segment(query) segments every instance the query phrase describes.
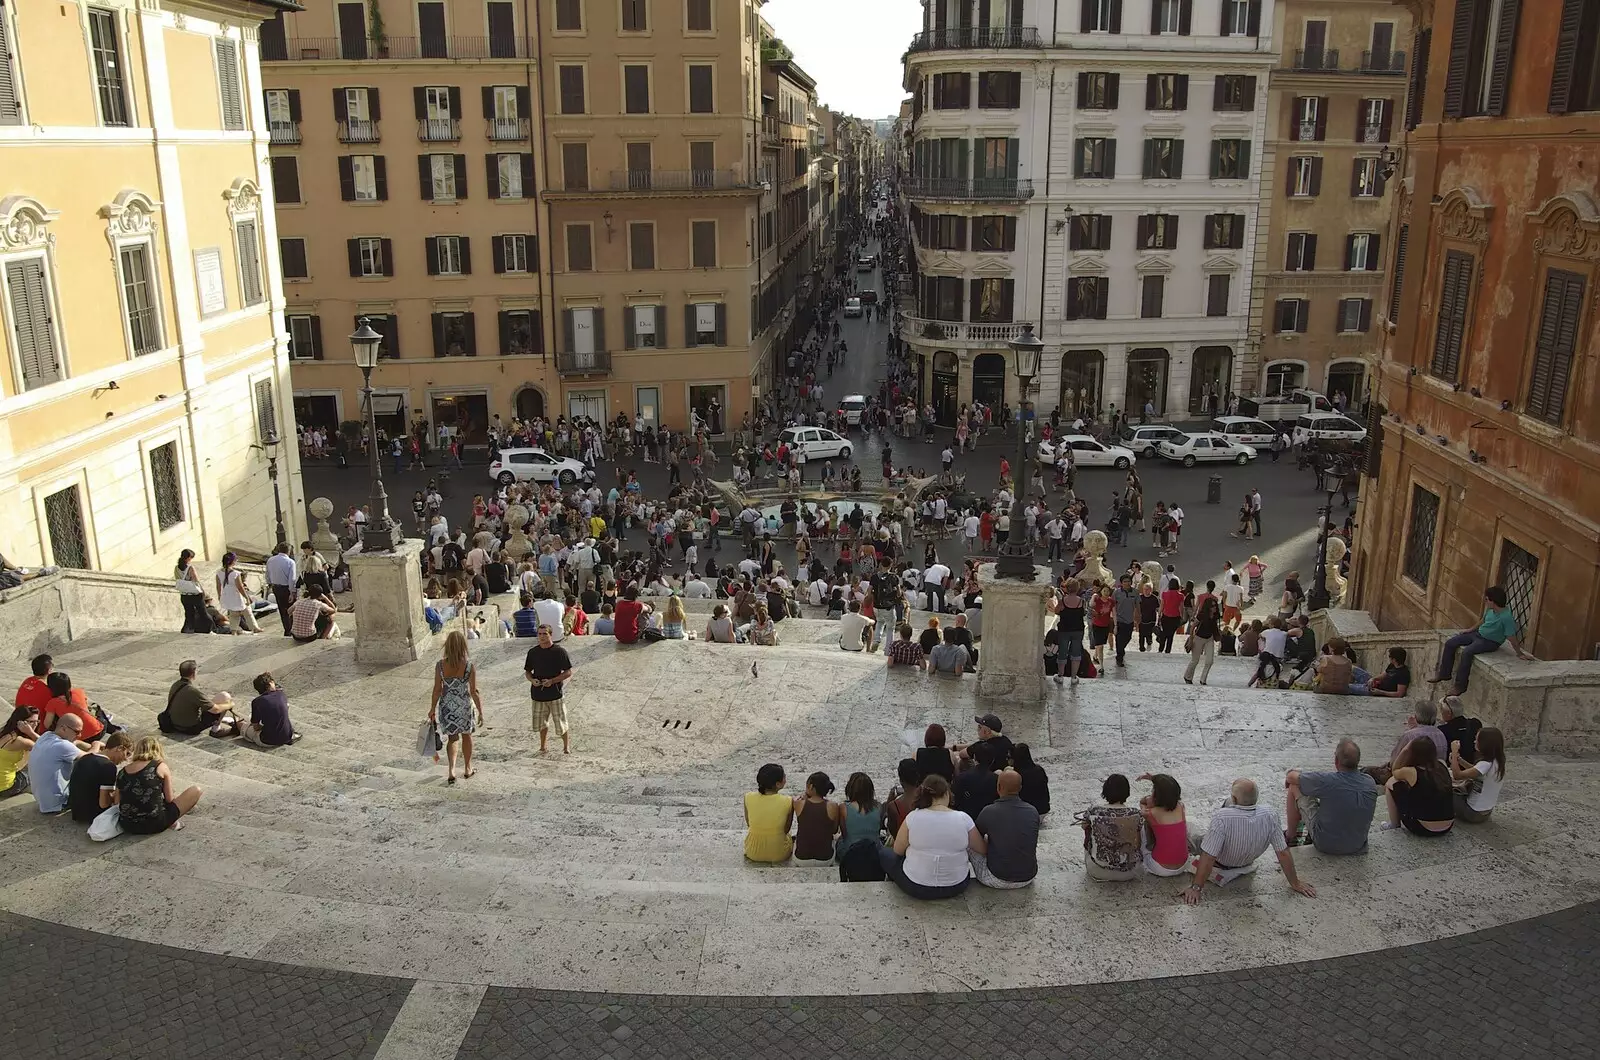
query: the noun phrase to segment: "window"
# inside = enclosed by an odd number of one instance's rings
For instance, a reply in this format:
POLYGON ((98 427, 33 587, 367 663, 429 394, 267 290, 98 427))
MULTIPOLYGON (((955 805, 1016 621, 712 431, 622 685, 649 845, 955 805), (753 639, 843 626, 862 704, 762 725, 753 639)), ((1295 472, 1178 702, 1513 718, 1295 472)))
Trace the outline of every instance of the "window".
POLYGON ((391 266, 389 250, 389 241, 378 237, 359 237, 349 241, 352 249, 351 275, 355 277, 379 277, 393 275, 391 266))
POLYGON ((1160 318, 1163 314, 1164 290, 1165 277, 1160 275, 1147 275, 1141 279, 1141 318, 1160 318))
POLYGON ((963 320, 962 296, 964 284, 959 277, 924 275, 919 310, 921 316, 929 320, 958 321, 963 320))
POLYGON ((461 96, 459 87, 445 86, 418 86, 413 89, 415 114, 419 122, 419 137, 425 141, 452 141, 460 139, 461 96))
POLYGON ((1220 113, 1253 111, 1255 106, 1256 80, 1255 76, 1237 75, 1217 75, 1214 84, 1213 109, 1220 113))
POLYGON ((1108 33, 1121 33, 1122 0, 1081 0, 1081 8, 1080 31, 1087 33, 1101 32, 1108 33))
POLYGON ((686 0, 686 29, 691 32, 710 32, 713 28, 712 0, 686 0))
POLYGON ((1387 143, 1391 140, 1393 103, 1390 99, 1362 99, 1358 109, 1357 141, 1366 144, 1376 144, 1387 143))
POLYGON ((714 345, 726 345, 725 322, 725 306, 720 303, 692 303, 685 306, 686 326, 686 346, 714 345))
POLYGON ((11 32, 5 8, 5 0, 0 0, 0 125, 18 125, 23 120, 10 44, 11 32))
POLYGON ((90 7, 87 14, 101 124, 108 126, 127 126, 131 124, 123 66, 121 57, 118 18, 114 12, 90 7))
POLYGON ((561 146, 563 177, 563 186, 568 190, 587 190, 589 186, 588 177, 587 143, 565 142, 561 146))
POLYGON ((475 314, 468 312, 451 311, 431 314, 435 357, 476 356, 475 333, 475 314))
POLYGON ((1337 330, 1341 333, 1365 333, 1370 329, 1372 301, 1370 298, 1344 298, 1339 301, 1337 312, 1337 330))
POLYGON ((987 277, 973 280, 971 286, 970 320, 974 322, 1011 322, 1013 312, 1014 280, 1006 278, 987 277))
POLYGON ((357 201, 361 202, 382 201, 387 199, 386 172, 384 156, 357 155, 353 156, 341 156, 338 161, 341 190, 341 198, 345 201, 357 201))
POLYGON ((495 237, 494 244, 494 271, 498 274, 519 274, 537 271, 537 263, 534 256, 536 244, 535 237, 525 234, 506 234, 495 237))
POLYGON ((1405 576, 1425 590, 1430 581, 1440 505, 1439 496, 1420 485, 1413 484, 1411 507, 1402 571, 1405 576))
POLYGON ((560 31, 581 31, 583 27, 582 15, 583 7, 583 0, 555 0, 555 30, 560 31))
POLYGON ((1391 276, 1391 287, 1387 318, 1392 327, 1399 316, 1409 242, 1409 223, 1400 226, 1391 276))
POLYGON ((630 261, 630 268, 634 270, 652 270, 656 267, 655 256, 655 227, 653 223, 645 222, 630 222, 628 226, 630 261))
POLYGON ((1229 315, 1230 277, 1227 273, 1214 273, 1207 276, 1207 290, 1206 313, 1207 317, 1224 317, 1229 315))
POLYGON ((1529 415, 1559 426, 1564 420, 1565 404, 1573 367, 1576 360, 1586 289, 1586 279, 1584 275, 1560 269, 1549 269, 1546 276, 1538 329, 1534 338, 1534 355, 1524 410, 1529 415))
POLYGON ((449 50, 446 29, 445 4, 439 0, 429 0, 417 4, 417 21, 419 32, 420 53, 422 58, 447 58, 449 50))
POLYGON ((1309 318, 1309 300, 1294 298, 1277 299, 1275 310, 1276 332, 1281 334, 1288 333, 1302 333, 1307 331, 1309 318))
POLYGON ((1069 250, 1091 250, 1102 251, 1110 249, 1111 241, 1112 219, 1109 215, 1097 214, 1075 214, 1070 220, 1069 250))
POLYGON ((691 267, 700 268, 717 268, 717 225, 715 221, 691 221, 691 267))
POLYGON ((1290 232, 1287 238, 1287 253, 1285 267, 1286 271, 1309 271, 1314 270, 1318 235, 1312 233, 1298 232, 1290 232))
POLYGON ((1261 12, 1260 0, 1222 0, 1222 11, 1221 34, 1225 36, 1254 36, 1259 35, 1261 12))
POLYGON ((258 304, 264 299, 258 226, 254 219, 239 221, 235 226, 235 244, 240 275, 241 303, 246 307, 258 304))
POLYGON ((377 143, 380 139, 381 96, 378 89, 367 87, 338 87, 333 90, 334 115, 337 125, 337 134, 340 141, 346 143, 377 143))
POLYGON ((1460 0, 1455 9, 1444 103, 1444 117, 1451 118, 1484 115, 1498 116, 1504 114, 1522 0, 1460 0))
POLYGON ((969 106, 971 74, 967 73, 942 73, 933 75, 931 79, 931 105, 933 109, 940 110, 965 109, 969 106))
POLYGON ((689 83, 689 113, 714 113, 714 92, 713 69, 711 65, 694 64, 688 67, 689 83))
POLYGON ((1327 98, 1310 96, 1294 97, 1292 105, 1290 139, 1296 141, 1316 142, 1326 140, 1326 119, 1328 104, 1327 98))
POLYGON ((1182 175, 1183 141, 1175 138, 1158 137, 1145 140, 1145 152, 1143 174, 1144 179, 1180 179, 1182 175))
MULTIPOLYGON (((135 356, 156 352, 162 348, 160 311, 155 295, 150 244, 142 244, 123 246, 118 254, 124 309, 128 328, 130 347, 135 356)), ((257 278, 259 301, 259 274, 257 278)))
POLYGON ((429 237, 425 242, 428 275, 470 275, 470 241, 467 237, 451 236, 429 237))
POLYGON ((1211 179, 1230 179, 1243 180, 1249 178, 1250 141, 1243 139, 1221 139, 1212 142, 1211 179))
POLYGON ((1166 34, 1175 34, 1188 35, 1191 30, 1193 0, 1151 0, 1151 27, 1150 31, 1153 35, 1166 34))
POLYGON ((567 260, 567 272, 593 271, 592 245, 592 226, 586 224, 566 224, 565 229, 567 260))
POLYGON ((156 520, 159 530, 165 531, 184 521, 184 512, 176 442, 169 442, 150 449, 148 457, 150 476, 154 495, 156 520))
POLYGON ((626 32, 643 32, 648 29, 647 18, 647 8, 648 0, 621 0, 621 29, 626 32))
POLYGON ((586 109, 585 70, 581 65, 560 65, 557 67, 560 105, 560 113, 574 115, 584 114, 586 109))
POLYGON ((529 196, 533 189, 533 157, 531 153, 505 153, 487 155, 489 179, 489 198, 494 199, 522 199, 529 196))
POLYGON ((1358 157, 1353 162, 1351 195, 1358 198, 1373 198, 1383 196, 1385 181, 1382 172, 1382 164, 1380 159, 1375 157, 1358 157))
POLYGON ((1507 539, 1502 539, 1498 583, 1505 590, 1508 606, 1516 620, 1520 637, 1527 637, 1535 615, 1533 610, 1538 582, 1539 559, 1507 539))
POLYGON ((538 310, 505 310, 498 314, 500 349, 501 355, 528 355, 541 353, 543 349, 542 321, 538 310))
POLYGON ((1176 248, 1179 219, 1178 215, 1153 214, 1140 216, 1138 220, 1137 249, 1146 250, 1171 250, 1176 248))
POLYGON ((1071 320, 1082 319, 1106 319, 1107 312, 1109 279, 1104 276, 1075 276, 1068 279, 1068 295, 1067 318, 1071 320))
POLYGON ((47 496, 44 503, 47 527, 53 562, 62 567, 78 569, 89 569, 89 552, 82 505, 78 485, 73 485, 47 496))
POLYGON ((240 69, 236 43, 232 40, 219 38, 214 40, 222 129, 236 131, 245 129, 240 69))
MULTIPOLYGON (((1007 252, 1016 250, 1017 218, 1008 216, 985 216, 974 219, 974 232, 973 249, 980 251, 1007 252)), ((953 220, 964 221, 964 217, 953 220)))
POLYGON ((1116 73, 1096 72, 1098 73, 1079 73, 1078 78, 1078 109, 1095 110, 1117 110, 1120 75, 1116 73))
POLYGON ((466 198, 465 155, 434 154, 419 156, 419 172, 421 183, 421 197, 426 201, 452 201, 466 198))
MULTIPOLYGON (((1600 110, 1600 3, 1595 0, 1564 0, 1552 74, 1548 110, 1554 114, 1600 110)), ((3 89, 0 85, 0 123, 4 123, 3 89)), ((0 56, 0 82, 4 79, 3 60, 0 56)))
POLYGON ((1213 214, 1206 217, 1204 249, 1241 249, 1243 245, 1244 223, 1246 218, 1242 215, 1226 214, 1213 214))
POLYGON ((296 204, 302 202, 298 170, 298 158, 291 155, 272 155, 270 160, 274 198, 276 204, 296 204))
POLYGON ((1147 75, 1146 109, 1153 111, 1181 111, 1187 109, 1188 95, 1188 75, 1162 73, 1147 75))
POLYGON ((649 67, 645 65, 629 64, 623 66, 624 86, 624 113, 633 114, 645 114, 650 112, 650 96, 649 67))
POLYGON ((978 105, 980 109, 1016 109, 1020 107, 1021 85, 1021 72, 981 72, 979 76, 979 92, 978 105))
POLYGON ((1115 139, 1103 137, 1084 137, 1077 140, 1074 153, 1075 177, 1085 179, 1113 179, 1115 174, 1115 139))
POLYGON ((1322 161, 1321 157, 1296 156, 1288 159, 1288 196, 1293 197, 1316 197, 1320 192, 1322 161))
POLYGON ((256 418, 257 439, 262 442, 279 433, 275 405, 275 394, 273 381, 270 377, 256 380, 253 384, 254 403, 256 418))
MULTIPOLYGON (((930 249, 957 250, 966 250, 967 218, 953 215, 924 215, 921 230, 924 245, 930 249)), ((977 249, 976 226, 975 222, 974 249, 977 249)))
POLYGON ((1372 233, 1351 233, 1347 238, 1345 267, 1346 271, 1377 271, 1380 266, 1379 250, 1380 246, 1380 236, 1372 233))
POLYGON ((292 360, 306 360, 321 359, 322 353, 320 338, 320 321, 318 317, 310 315, 288 315, 286 321, 290 341, 289 355, 292 360))
MULTIPOLYGON (((358 329, 364 318, 381 337, 377 353, 378 358, 398 359, 400 355, 398 340, 398 316, 392 313, 387 314, 358 314, 355 318, 355 325, 358 329)), ((311 317, 316 349, 315 355, 319 360, 324 356, 320 333, 320 317, 311 317)))
POLYGON ((297 237, 281 237, 279 241, 282 272, 285 279, 308 279, 309 275, 305 239, 297 237))
POLYGON ((1467 327, 1467 316, 1475 261, 1471 256, 1460 251, 1447 251, 1442 273, 1434 348, 1429 368, 1431 375, 1449 382, 1458 382, 1460 375, 1460 363, 1467 327))
POLYGON ((665 320, 665 306, 650 305, 632 305, 625 308, 624 322, 627 327, 626 339, 630 349, 662 347, 666 345, 665 320))

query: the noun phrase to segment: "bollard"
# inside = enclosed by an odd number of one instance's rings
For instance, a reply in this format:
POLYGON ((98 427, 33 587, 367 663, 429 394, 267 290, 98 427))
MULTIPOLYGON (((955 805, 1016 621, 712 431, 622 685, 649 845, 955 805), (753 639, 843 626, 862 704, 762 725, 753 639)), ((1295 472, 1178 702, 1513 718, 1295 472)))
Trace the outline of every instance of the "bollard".
POLYGON ((1214 474, 1208 480, 1207 501, 1208 504, 1220 504, 1222 499, 1222 479, 1220 475, 1214 474))

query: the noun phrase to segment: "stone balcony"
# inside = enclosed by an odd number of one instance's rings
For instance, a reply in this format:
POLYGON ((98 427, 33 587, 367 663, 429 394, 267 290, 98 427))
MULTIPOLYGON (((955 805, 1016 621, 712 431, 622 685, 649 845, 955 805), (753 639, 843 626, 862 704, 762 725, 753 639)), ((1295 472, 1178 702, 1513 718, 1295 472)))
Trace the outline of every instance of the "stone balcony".
POLYGON ((899 325, 902 340, 924 346, 935 345, 952 349, 999 349, 1022 334, 1025 325, 1016 322, 1000 323, 945 321, 903 316, 899 325))

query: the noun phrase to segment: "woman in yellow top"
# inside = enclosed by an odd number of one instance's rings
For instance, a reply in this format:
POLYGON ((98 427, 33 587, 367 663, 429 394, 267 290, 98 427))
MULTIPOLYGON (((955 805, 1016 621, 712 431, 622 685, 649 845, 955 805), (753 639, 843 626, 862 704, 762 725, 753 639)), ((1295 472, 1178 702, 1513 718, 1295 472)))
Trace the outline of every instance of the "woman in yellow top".
POLYGON ((31 706, 20 706, 15 709, 0 731, 0 798, 7 798, 25 793, 30 790, 29 776, 25 769, 27 757, 37 738, 38 712, 31 706))
POLYGON ((779 863, 787 860, 792 856, 793 844, 790 834, 794 813, 794 803, 782 793, 786 780, 782 766, 769 763, 760 767, 757 774, 757 792, 744 794, 744 810, 748 829, 744 844, 744 857, 750 861, 762 863, 779 863))

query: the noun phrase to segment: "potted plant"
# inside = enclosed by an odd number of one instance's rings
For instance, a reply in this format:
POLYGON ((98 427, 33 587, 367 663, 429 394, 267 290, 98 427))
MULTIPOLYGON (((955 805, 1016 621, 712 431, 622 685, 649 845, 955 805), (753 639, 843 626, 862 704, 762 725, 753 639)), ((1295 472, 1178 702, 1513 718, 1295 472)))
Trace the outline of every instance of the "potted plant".
POLYGON ((385 26, 378 0, 369 0, 370 22, 369 38, 372 45, 375 56, 379 58, 388 58, 389 50, 385 26))
POLYGON ((923 332, 923 337, 936 340, 943 339, 946 335, 945 330, 942 325, 936 322, 929 322, 924 325, 923 332))

